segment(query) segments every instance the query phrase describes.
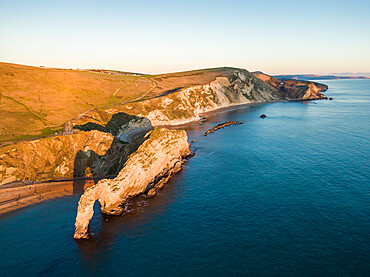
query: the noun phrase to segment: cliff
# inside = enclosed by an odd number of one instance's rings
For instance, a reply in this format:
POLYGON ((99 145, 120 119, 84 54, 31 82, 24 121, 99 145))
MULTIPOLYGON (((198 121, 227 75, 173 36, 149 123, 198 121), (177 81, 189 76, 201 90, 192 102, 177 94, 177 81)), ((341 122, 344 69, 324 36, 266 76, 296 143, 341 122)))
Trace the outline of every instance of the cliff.
POLYGON ((279 80, 271 76, 261 72, 253 72, 253 75, 260 79, 277 90, 279 90, 282 96, 284 96, 286 100, 306 100, 321 99, 325 96, 320 92, 328 90, 328 86, 323 84, 318 83, 309 81, 296 80, 290 79, 281 79, 279 80))
MULTIPOLYGON (((217 72, 222 76, 215 76, 214 80, 202 85, 197 85, 186 87, 180 87, 171 91, 167 91, 156 97, 141 101, 120 105, 102 110, 94 110, 79 118, 74 124, 80 126, 87 124, 97 124, 102 126, 108 124, 115 114, 120 113, 125 113, 149 119, 153 126, 172 125, 177 125, 199 120, 202 113, 237 105, 253 103, 261 103, 271 101, 296 100, 319 99, 323 97, 321 91, 326 90, 327 86, 310 82, 291 81, 283 83, 270 76, 263 74, 255 74, 255 76, 246 70, 233 68, 219 68, 217 72)), ((206 75, 207 71, 202 74, 206 75)))
MULTIPOLYGON (((143 135, 154 126, 183 124, 200 119, 203 113, 242 104, 261 103, 270 101, 320 99, 324 96, 321 91, 325 90, 327 86, 312 82, 292 80, 280 81, 268 75, 261 73, 252 74, 246 70, 234 68, 215 68, 211 69, 140 77, 146 80, 136 80, 135 84, 140 88, 139 84, 154 83, 155 87, 150 88, 145 94, 146 100, 140 100, 122 103, 105 108, 97 108, 82 114, 69 123, 76 129, 83 131, 77 134, 50 137, 32 141, 25 141, 0 148, 0 185, 16 181, 38 181, 62 178, 71 178, 84 177, 86 168, 90 168, 94 177, 116 176, 126 160, 129 154, 139 146, 143 135), (137 143, 130 144, 137 139, 137 143)), ((12 77, 19 71, 9 72, 6 78, 12 77)), ((61 72, 52 72, 58 76, 61 72)))
POLYGON ((110 120, 104 125, 104 124, 101 125, 90 121, 84 124, 80 125, 75 125, 74 128, 85 131, 97 130, 109 133, 123 141, 130 142, 140 133, 145 132, 145 133, 153 128, 151 124, 150 120, 144 117, 135 116, 121 112, 114 113, 111 117, 105 113, 101 111, 95 111, 100 117, 105 119, 99 122, 110 120))
POLYGON ((224 67, 154 75, 132 74, 125 72, 102 70, 78 70, 34 67, 0 62, 0 144, 6 144, 10 141, 21 141, 25 139, 34 139, 61 133, 71 122, 75 126, 92 122, 108 128, 112 127, 113 133, 117 131, 117 126, 106 126, 112 116, 118 112, 145 117, 149 119, 153 125, 179 124, 199 119, 199 113, 234 105, 270 101, 310 99, 315 99, 315 87, 302 82, 287 86, 275 86, 268 82, 263 82, 244 69, 224 67), (306 90, 312 90, 307 95, 306 90))
POLYGON ((147 138, 141 146, 130 156, 125 165, 116 178, 112 179, 102 179, 95 185, 87 189, 81 197, 79 202, 75 226, 75 230, 74 239, 81 239, 88 238, 88 228, 89 222, 93 215, 93 208, 95 201, 99 201, 101 205, 101 211, 106 214, 113 215, 118 215, 123 213, 127 199, 142 193, 152 196, 166 183, 173 174, 181 169, 182 158, 190 154, 189 145, 187 141, 187 136, 185 131, 181 130, 169 130, 165 128, 158 128, 147 133, 147 138))
POLYGON ((79 151, 86 152, 89 157, 94 153, 97 155, 104 155, 111 146, 114 139, 115 138, 111 135, 97 131, 81 132, 80 133, 57 137, 52 137, 31 141, 26 141, 0 148, 0 185, 16 181, 27 181, 25 182, 56 179, 61 177, 68 178, 72 178, 75 170, 74 165, 76 155, 79 151))

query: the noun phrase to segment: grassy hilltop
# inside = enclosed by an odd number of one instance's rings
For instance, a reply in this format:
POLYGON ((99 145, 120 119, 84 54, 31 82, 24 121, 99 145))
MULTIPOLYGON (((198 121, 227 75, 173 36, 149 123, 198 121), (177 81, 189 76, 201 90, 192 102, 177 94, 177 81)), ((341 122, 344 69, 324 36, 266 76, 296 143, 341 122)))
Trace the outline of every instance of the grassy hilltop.
POLYGON ((5 63, 0 63, 0 142, 30 138, 34 138, 52 134, 63 130, 65 123, 92 109, 102 109, 128 101, 139 101, 172 92, 185 87, 207 84, 219 76, 224 76, 232 69, 222 68, 156 75, 138 75, 132 74, 124 75, 116 71, 84 71, 68 69, 59 69, 35 67, 5 63))

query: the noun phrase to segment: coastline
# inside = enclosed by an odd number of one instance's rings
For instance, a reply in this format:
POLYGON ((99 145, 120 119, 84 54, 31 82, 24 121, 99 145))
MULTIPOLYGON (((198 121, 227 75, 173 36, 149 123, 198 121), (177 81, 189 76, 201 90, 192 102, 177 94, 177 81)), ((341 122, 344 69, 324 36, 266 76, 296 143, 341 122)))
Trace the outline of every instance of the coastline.
MULTIPOLYGON (((201 113, 198 115, 202 118, 200 119, 196 119, 186 122, 187 123, 168 125, 159 125, 154 127, 165 127, 171 129, 179 129, 188 127, 193 126, 197 124, 201 124, 202 122, 206 122, 207 120, 206 116, 220 113, 230 111, 236 110, 244 108, 251 106, 256 106, 260 105, 276 103, 283 102, 291 102, 287 100, 277 100, 273 101, 259 102, 242 104, 232 105, 227 107, 223 107, 215 109, 214 110, 201 113)), ((318 99, 314 99, 310 100, 301 100, 304 101, 309 101, 316 100, 318 99)))
POLYGON ((70 196, 77 193, 82 193, 84 189, 94 185, 94 181, 90 179, 84 178, 86 179, 64 180, 62 181, 54 180, 30 184, 19 184, 5 185, 0 187, 0 216, 36 203, 42 202, 42 201, 65 196, 70 196), (80 192, 75 192, 76 188, 76 183, 78 184, 80 192))
MULTIPOLYGON (((23 183, 19 182, 15 183, 11 183, 0 186, 0 215, 6 214, 13 211, 26 207, 32 204, 42 202, 42 201, 60 197, 73 195, 74 191, 73 184, 76 182, 84 183, 84 188, 81 192, 88 187, 93 185, 95 181, 90 178, 74 178, 70 179, 50 180, 31 183, 23 183)), ((274 101, 270 101, 254 103, 239 104, 220 108, 200 114, 201 119, 195 119, 182 124, 154 126, 157 127, 166 127, 172 129, 179 129, 193 126, 207 120, 205 117, 209 115, 240 109, 247 107, 282 102, 291 102, 287 100, 278 100, 274 101)), ((128 136, 130 140, 144 132, 140 129, 136 131, 132 130, 128 136)), ((312 99, 308 100, 300 100, 305 101, 319 100, 317 99, 312 99)), ((104 178, 108 178, 112 176, 107 176, 104 178)))

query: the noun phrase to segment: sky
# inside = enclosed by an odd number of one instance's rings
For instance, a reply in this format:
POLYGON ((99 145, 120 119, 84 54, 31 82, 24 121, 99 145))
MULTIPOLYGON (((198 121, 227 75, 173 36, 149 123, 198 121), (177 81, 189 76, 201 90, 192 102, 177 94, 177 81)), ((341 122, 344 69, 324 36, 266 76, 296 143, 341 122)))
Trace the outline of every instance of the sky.
POLYGON ((263 0, 249 1, 224 0, 148 1, 144 0, 58 1, 49 0, 43 1, 0 0, 0 61, 39 66, 75 68, 104 68, 146 73, 158 73, 224 66, 244 68, 250 71, 258 70, 271 74, 313 73, 322 74, 337 72, 370 72, 370 1, 350 0, 322 1, 267 1, 263 0))

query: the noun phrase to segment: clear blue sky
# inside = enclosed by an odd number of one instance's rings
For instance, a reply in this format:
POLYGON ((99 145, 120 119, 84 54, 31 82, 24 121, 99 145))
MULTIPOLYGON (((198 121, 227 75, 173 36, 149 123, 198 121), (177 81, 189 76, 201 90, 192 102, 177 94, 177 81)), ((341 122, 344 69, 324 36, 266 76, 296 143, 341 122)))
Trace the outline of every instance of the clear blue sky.
POLYGON ((34 65, 42 65, 59 67, 100 68, 118 69, 137 72, 155 73, 176 71, 199 68, 223 66, 243 67, 251 71, 260 70, 269 73, 320 73, 343 72, 370 72, 370 1, 347 0, 343 1, 266 1, 262 0, 250 1, 199 1, 190 0, 182 1, 146 1, 142 0, 126 1, 103 0, 99 1, 40 1, 0 0, 0 61, 34 65))

